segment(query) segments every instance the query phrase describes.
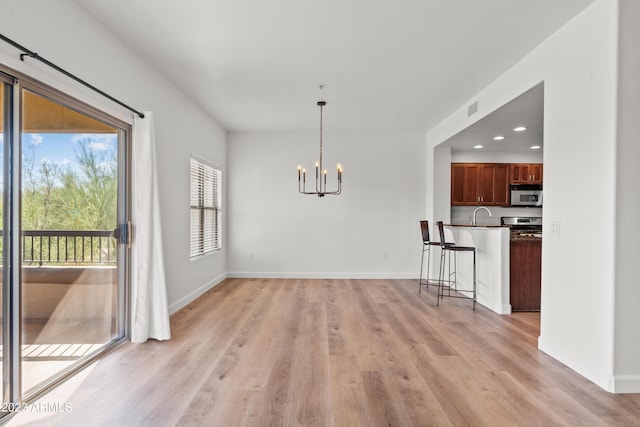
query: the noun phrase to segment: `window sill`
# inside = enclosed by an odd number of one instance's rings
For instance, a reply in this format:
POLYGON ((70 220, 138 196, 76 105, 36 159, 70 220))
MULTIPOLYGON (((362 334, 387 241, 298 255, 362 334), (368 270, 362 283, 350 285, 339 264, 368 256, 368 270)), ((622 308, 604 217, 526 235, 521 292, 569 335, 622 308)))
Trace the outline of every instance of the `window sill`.
POLYGON ((222 252, 222 248, 218 249, 217 249, 204 253, 205 254, 200 254, 193 257, 189 257, 191 262, 199 260, 218 253, 222 252))

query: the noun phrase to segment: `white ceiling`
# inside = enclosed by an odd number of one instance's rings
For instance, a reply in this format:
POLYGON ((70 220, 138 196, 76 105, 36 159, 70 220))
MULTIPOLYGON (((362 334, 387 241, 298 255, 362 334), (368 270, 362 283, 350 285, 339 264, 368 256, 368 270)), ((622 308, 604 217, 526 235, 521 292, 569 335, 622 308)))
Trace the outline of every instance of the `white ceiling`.
POLYGON ((382 132, 424 132, 451 114, 594 0, 303 0, 193 0, 171 1, 145 0, 76 0, 175 84, 229 131, 292 131, 318 129, 317 99, 327 100, 325 111, 325 129, 382 132), (326 85, 321 95, 318 84, 326 85))
POLYGON ((482 145, 481 151, 500 152, 524 152, 531 151, 531 146, 538 146, 543 150, 544 87, 544 83, 540 83, 452 137, 443 144, 450 147, 454 151, 477 151, 473 146, 482 145), (521 126, 526 127, 525 131, 515 131, 514 129, 521 126), (497 136, 503 136, 503 140, 493 140, 497 136))

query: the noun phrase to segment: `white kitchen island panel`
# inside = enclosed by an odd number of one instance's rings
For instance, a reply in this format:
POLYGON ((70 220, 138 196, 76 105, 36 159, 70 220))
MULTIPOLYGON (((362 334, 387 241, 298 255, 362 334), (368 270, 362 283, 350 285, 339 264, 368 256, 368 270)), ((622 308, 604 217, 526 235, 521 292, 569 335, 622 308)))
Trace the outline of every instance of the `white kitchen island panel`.
MULTIPOLYGON (((510 285, 509 263, 510 255, 510 228, 502 226, 490 226, 486 227, 459 225, 444 225, 447 243, 452 239, 458 246, 476 246, 476 258, 477 280, 476 298, 478 303, 500 314, 511 314, 511 309, 509 289, 510 285)), ((473 283, 473 253, 457 253, 457 271, 458 289, 472 289, 473 283)), ((448 264, 445 268, 445 275, 448 270, 448 264)), ((471 296, 470 292, 464 294, 471 296)), ((446 297, 442 303, 446 303, 446 297)))

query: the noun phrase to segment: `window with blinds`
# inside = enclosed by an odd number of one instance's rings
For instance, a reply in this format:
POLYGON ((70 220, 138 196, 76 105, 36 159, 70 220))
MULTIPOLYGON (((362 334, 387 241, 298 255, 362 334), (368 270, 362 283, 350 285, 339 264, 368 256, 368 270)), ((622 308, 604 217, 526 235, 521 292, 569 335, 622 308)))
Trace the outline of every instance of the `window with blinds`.
POLYGON ((190 257, 194 258, 221 249, 221 173, 204 160, 192 156, 190 162, 190 257))

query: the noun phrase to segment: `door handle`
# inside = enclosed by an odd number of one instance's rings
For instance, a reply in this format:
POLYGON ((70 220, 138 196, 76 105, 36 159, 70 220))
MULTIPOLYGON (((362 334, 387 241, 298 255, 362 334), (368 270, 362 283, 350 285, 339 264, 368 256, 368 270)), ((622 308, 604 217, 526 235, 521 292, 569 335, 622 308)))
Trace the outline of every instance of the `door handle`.
POLYGON ((127 248, 131 248, 132 240, 132 222, 128 220, 126 224, 120 224, 117 230, 115 230, 116 236, 121 244, 126 244, 127 248))

